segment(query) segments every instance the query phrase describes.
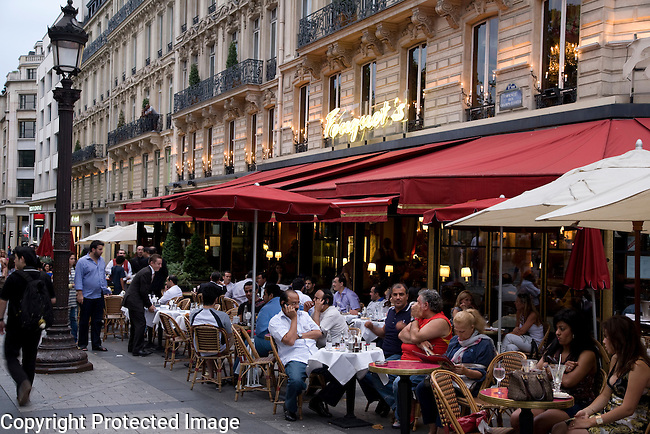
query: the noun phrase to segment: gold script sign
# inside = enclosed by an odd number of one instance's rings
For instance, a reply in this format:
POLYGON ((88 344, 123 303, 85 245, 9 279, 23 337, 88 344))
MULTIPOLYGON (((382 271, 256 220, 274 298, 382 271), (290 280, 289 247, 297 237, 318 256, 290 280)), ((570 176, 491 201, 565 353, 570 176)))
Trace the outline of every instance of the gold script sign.
POLYGON ((365 132, 381 127, 385 127, 388 123, 404 121, 406 104, 401 102, 396 97, 391 108, 391 103, 387 101, 383 103, 380 109, 375 111, 370 115, 365 115, 342 122, 340 121, 345 111, 340 108, 333 109, 327 116, 324 134, 325 138, 329 137, 334 138, 347 134, 351 143, 363 139, 365 132))

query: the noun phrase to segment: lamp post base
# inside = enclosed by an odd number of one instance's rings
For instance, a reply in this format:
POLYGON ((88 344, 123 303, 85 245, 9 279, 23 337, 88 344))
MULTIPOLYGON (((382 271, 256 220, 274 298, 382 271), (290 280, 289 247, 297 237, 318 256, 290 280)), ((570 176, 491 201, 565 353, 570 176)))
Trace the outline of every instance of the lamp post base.
POLYGON ((88 360, 86 352, 78 349, 67 325, 62 327, 58 326, 54 326, 49 328, 39 347, 36 362, 36 373, 42 374, 67 373, 72 373, 88 371, 93 369, 93 365, 88 360))

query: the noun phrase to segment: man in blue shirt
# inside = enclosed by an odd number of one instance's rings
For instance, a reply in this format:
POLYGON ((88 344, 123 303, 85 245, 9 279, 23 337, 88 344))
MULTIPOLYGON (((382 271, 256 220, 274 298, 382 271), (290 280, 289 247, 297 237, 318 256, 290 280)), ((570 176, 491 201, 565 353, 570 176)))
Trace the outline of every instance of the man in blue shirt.
POLYGON ((278 285, 269 283, 266 286, 264 297, 265 304, 260 310, 257 316, 254 343, 258 354, 262 357, 268 356, 272 349, 270 343, 265 336, 269 333, 268 326, 271 319, 281 311, 281 308, 279 298, 281 291, 278 285))
POLYGON ((89 253, 81 258, 77 263, 75 271, 75 285, 77 301, 81 307, 78 342, 78 347, 87 352, 89 324, 92 320, 91 333, 92 350, 97 351, 108 351, 102 346, 101 335, 104 307, 104 295, 111 295, 107 283, 105 273, 105 262, 102 256, 104 245, 102 241, 96 240, 91 243, 89 253))
POLYGON ((343 313, 348 313, 356 316, 360 310, 360 303, 358 295, 353 291, 347 287, 347 281, 344 275, 342 274, 333 279, 332 284, 332 288, 334 292, 334 306, 338 308, 343 313))

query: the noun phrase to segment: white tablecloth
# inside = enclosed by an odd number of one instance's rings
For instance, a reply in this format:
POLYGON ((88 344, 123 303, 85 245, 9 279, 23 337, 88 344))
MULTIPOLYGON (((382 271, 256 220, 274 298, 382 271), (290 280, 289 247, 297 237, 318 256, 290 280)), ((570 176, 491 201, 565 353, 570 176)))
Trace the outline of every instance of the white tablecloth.
POLYGON ((355 376, 360 379, 368 372, 368 367, 371 362, 384 361, 384 355, 382 350, 378 348, 368 351, 363 351, 358 353, 346 352, 342 352, 332 349, 330 350, 322 348, 310 357, 306 371, 308 376, 314 369, 319 368, 326 364, 329 368, 329 371, 340 384, 344 385, 355 376))
MULTIPOLYGON (((345 318, 349 326, 355 327, 360 329, 362 338, 367 342, 371 342, 377 339, 378 337, 377 335, 366 327, 365 324, 368 320, 359 318, 355 316, 351 318, 345 318)), ((372 321, 374 327, 383 328, 384 326, 384 321, 372 321)))
MULTIPOLYGON (((186 331, 185 323, 180 317, 190 312, 189 310, 170 310, 166 308, 162 307, 163 308, 157 308, 155 312, 151 312, 147 309, 145 309, 145 318, 147 327, 157 327, 160 321, 159 317, 159 313, 162 312, 166 313, 173 317, 176 322, 178 323, 181 330, 186 331)), ((122 307, 121 309, 124 313, 128 321, 129 319, 129 313, 127 307, 122 307)))

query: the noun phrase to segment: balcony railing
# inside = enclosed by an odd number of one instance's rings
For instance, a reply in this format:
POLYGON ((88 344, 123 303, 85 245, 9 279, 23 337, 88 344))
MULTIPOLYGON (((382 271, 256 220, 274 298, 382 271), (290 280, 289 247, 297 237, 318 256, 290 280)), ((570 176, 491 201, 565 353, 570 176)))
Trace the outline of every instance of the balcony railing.
POLYGON ((261 84, 262 80, 263 60, 247 59, 193 86, 189 87, 174 95, 174 111, 175 113, 193 105, 207 100, 241 86, 251 84, 261 84))
POLYGON ((151 58, 149 57, 148 56, 145 60, 145 65, 148 66, 149 66, 151 62, 151 58))
POLYGON ((181 26, 181 32, 183 33, 187 31, 187 24, 185 23, 184 22, 181 26))
POLYGON ((157 197, 159 194, 160 188, 158 187, 154 187, 154 197, 157 197))
POLYGON ((102 33, 84 49, 83 56, 83 62, 85 62, 102 47, 108 42, 108 37, 112 31, 116 29, 124 20, 142 4, 146 0, 128 0, 122 8, 114 15, 109 20, 106 30, 102 33))
POLYGON ((466 109, 467 120, 471 121, 490 118, 495 116, 495 104, 493 103, 491 104, 487 104, 469 108, 466 109))
POLYGON ((256 171, 256 163, 252 162, 253 163, 247 163, 247 168, 248 172, 252 172, 256 171))
POLYGON ((147 189, 142 189, 142 197, 145 198, 147 197, 148 191, 147 189))
POLYGON ((166 119, 165 128, 167 129, 171 129, 172 127, 172 113, 167 113, 166 115, 166 119))
POLYGON ((173 46, 173 42, 168 42, 167 47, 167 51, 170 52, 172 51, 173 46))
POLYGON ((157 57, 160 58, 161 58, 163 54, 163 50, 161 47, 157 52, 157 57))
POLYGON ((228 165, 224 166, 224 171, 226 175, 234 174, 235 172, 234 165, 230 164, 232 165, 228 165))
POLYGON ((305 141, 296 143, 294 144, 295 146, 295 153, 299 153, 306 152, 308 149, 308 143, 305 139, 305 141))
POLYGON ((162 130, 162 117, 156 113, 156 115, 143 117, 135 121, 120 127, 108 133, 108 149, 124 141, 138 136, 147 132, 156 131, 158 132, 162 130))
POLYGON ((73 164, 90 160, 98 158, 104 158, 106 155, 104 151, 104 144, 92 144, 72 153, 71 160, 73 164))
POLYGON ((134 67, 136 66, 132 67, 131 71, 131 75, 135 75, 136 71, 136 67, 134 67))
POLYGON ((198 24, 199 20, 199 16, 195 16, 192 21, 193 25, 194 25, 198 24))
POLYGON ((215 12, 216 8, 216 3, 214 3, 208 6, 208 13, 212 13, 215 12))
POLYGON ((540 94, 535 94, 536 106, 537 109, 572 103, 576 102, 577 98, 577 88, 567 88, 563 89, 555 88, 544 89, 540 94))
POLYGON ((397 4, 404 0, 334 0, 332 3, 300 20, 298 43, 299 48, 309 44, 319 39, 332 34, 337 31, 371 16, 397 4))
POLYGON ((266 80, 269 81, 274 79, 276 75, 277 64, 277 60, 275 57, 266 61, 266 80))

